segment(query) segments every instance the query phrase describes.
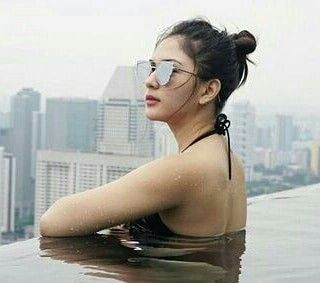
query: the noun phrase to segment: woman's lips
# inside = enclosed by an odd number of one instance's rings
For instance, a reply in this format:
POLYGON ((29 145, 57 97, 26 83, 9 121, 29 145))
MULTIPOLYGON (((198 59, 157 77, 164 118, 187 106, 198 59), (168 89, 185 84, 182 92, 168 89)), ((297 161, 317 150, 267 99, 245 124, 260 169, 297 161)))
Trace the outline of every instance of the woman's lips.
POLYGON ((154 97, 151 95, 147 94, 145 99, 148 100, 152 100, 161 101, 155 97, 154 97))
POLYGON ((153 98, 150 98, 146 99, 146 101, 160 101, 158 100, 153 98))
POLYGON ((157 100, 147 99, 146 102, 147 105, 150 106, 154 105, 160 101, 157 100))

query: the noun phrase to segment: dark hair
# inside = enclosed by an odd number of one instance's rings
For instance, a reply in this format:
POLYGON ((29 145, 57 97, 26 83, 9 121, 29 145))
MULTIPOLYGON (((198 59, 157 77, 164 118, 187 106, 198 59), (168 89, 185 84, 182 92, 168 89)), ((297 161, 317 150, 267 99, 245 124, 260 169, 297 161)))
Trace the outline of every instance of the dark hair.
POLYGON ((247 60, 253 64, 257 65, 246 56, 251 53, 256 49, 256 39, 249 31, 243 30, 238 33, 228 34, 226 28, 220 31, 207 20, 202 17, 197 17, 192 19, 181 21, 169 27, 157 37, 155 48, 165 39, 174 36, 182 36, 181 48, 193 61, 199 77, 196 81, 196 86, 199 79, 204 82, 214 78, 219 79, 221 83, 221 89, 214 103, 217 116, 222 111, 228 98, 234 90, 241 86, 246 82, 248 71, 247 60))

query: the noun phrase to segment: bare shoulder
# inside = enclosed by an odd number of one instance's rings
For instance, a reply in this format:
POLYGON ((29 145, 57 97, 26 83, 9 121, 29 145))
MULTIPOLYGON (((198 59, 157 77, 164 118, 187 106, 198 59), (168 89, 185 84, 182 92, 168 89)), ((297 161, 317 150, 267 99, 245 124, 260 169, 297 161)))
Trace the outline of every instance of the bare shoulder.
POLYGON ((195 198, 199 200, 200 195, 206 195, 223 188, 227 187, 228 183, 228 169, 227 164, 222 163, 218 156, 212 155, 212 151, 209 153, 193 152, 182 157, 183 162, 185 170, 189 176, 188 177, 188 184, 187 188, 189 188, 184 205, 189 205, 194 202, 195 198))
POLYGON ((208 179, 209 177, 212 181, 211 183, 219 187, 232 186, 236 186, 245 183, 244 166, 242 159, 236 152, 232 151, 231 154, 231 182, 228 182, 229 174, 229 168, 228 153, 226 149, 224 144, 218 143, 212 143, 199 148, 185 153, 180 155, 181 161, 184 165, 184 169, 190 174, 190 178, 191 182, 197 180, 202 177, 208 179))
POLYGON ((174 179, 180 179, 180 181, 188 182, 190 173, 193 168, 192 163, 193 165, 192 159, 185 155, 177 154, 170 154, 172 155, 167 155, 154 160, 141 166, 124 176, 134 176, 142 175, 146 176, 147 173, 150 173, 150 178, 154 177, 161 181, 164 181, 163 185, 165 185, 168 180, 168 176, 170 176, 174 179))

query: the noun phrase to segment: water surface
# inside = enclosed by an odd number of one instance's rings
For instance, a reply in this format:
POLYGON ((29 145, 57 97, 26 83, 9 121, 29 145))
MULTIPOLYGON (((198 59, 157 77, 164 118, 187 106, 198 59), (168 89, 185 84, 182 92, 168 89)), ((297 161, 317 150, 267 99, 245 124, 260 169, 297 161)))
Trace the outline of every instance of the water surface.
POLYGON ((246 230, 218 237, 198 239, 191 237, 158 237, 146 234, 132 238, 125 229, 114 228, 109 230, 107 234, 99 233, 93 236, 66 238, 49 238, 41 237, 6 245, 0 247, 0 270, 1 282, 165 282, 318 282, 320 258, 320 233, 319 222, 320 185, 313 185, 293 190, 255 197, 248 199, 248 218, 246 230))

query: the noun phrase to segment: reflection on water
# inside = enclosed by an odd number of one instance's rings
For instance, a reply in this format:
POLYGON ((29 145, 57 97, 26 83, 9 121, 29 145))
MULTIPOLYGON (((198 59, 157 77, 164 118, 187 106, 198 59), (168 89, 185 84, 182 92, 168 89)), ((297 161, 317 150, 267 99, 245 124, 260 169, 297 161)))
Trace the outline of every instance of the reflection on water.
POLYGON ((239 278, 241 257, 245 250, 245 230, 239 232, 213 238, 175 237, 162 237, 149 234, 131 236, 125 228, 111 228, 108 234, 97 234, 93 236, 69 238, 39 238, 40 244, 40 256, 63 262, 80 264, 85 270, 84 275, 105 278, 111 278, 126 282, 238 282, 239 278))

